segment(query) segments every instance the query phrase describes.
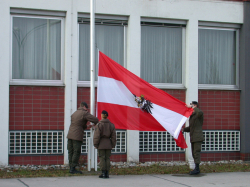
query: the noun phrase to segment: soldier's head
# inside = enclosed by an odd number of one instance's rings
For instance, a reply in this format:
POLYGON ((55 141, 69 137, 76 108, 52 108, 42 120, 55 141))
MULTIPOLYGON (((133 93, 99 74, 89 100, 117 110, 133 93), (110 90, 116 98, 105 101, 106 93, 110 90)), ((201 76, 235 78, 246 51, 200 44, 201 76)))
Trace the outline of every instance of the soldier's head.
POLYGON ((88 106, 86 102, 81 102, 80 107, 83 107, 86 111, 88 108, 88 106))
POLYGON ((103 110, 101 114, 102 119, 107 119, 108 117, 108 112, 104 110, 103 110))
POLYGON ((189 104, 193 107, 191 108, 193 108, 197 107, 198 109, 199 105, 197 101, 191 101, 193 102, 189 104))

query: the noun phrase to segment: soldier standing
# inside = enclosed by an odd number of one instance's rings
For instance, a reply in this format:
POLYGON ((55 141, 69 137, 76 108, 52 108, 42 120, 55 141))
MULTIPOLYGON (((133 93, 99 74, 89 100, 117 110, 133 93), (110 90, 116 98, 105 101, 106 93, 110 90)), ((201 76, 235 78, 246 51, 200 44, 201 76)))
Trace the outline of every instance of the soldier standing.
POLYGON ((98 148, 98 154, 100 161, 100 169, 102 170, 102 174, 98 177, 101 178, 109 178, 110 163, 111 149, 115 147, 116 143, 116 132, 114 124, 112 124, 108 118, 108 112, 104 110, 103 110, 101 114, 102 119, 99 122, 96 126, 93 140, 94 146, 97 150, 98 148))
MULTIPOLYGON (((87 122, 89 121, 95 124, 97 124, 99 120, 98 119, 98 118, 90 114, 87 109, 88 107, 87 103, 83 102, 81 102, 80 106, 77 111, 74 112, 71 116, 71 124, 68 133, 67 137, 68 139, 68 146, 67 144, 68 152, 68 156, 70 168, 70 173, 73 174, 82 174, 82 171, 78 171, 74 168, 78 165, 79 158, 81 153, 81 146, 83 141, 84 131, 87 127, 87 122)), ((88 127, 92 126, 93 125, 89 125, 88 127)))
POLYGON ((203 133, 202 129, 203 121, 203 113, 199 108, 198 109, 199 105, 197 101, 192 101, 192 103, 189 103, 191 104, 186 106, 193 109, 194 110, 193 112, 189 119, 189 127, 184 128, 183 131, 186 132, 190 132, 190 138, 192 153, 192 155, 194 159, 195 165, 195 169, 189 173, 191 174, 189 175, 195 175, 200 173, 199 165, 200 163, 200 155, 202 142, 204 141, 203 133))

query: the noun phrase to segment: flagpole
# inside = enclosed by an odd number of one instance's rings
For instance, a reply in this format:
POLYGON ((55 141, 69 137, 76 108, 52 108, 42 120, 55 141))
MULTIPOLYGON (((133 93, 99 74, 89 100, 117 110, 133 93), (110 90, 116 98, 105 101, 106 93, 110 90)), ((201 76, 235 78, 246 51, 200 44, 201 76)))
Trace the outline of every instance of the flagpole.
MULTIPOLYGON (((94 168, 96 172, 97 170, 97 149, 94 148, 94 168)), ((98 57, 97 61, 98 59, 98 70, 99 68, 99 49, 97 46, 98 57)), ((98 118, 98 108, 97 107, 99 106, 96 106, 96 115, 98 118)), ((97 95, 97 99, 98 101, 98 97, 97 95)), ((98 89, 98 84, 97 87, 98 89)))
POLYGON ((90 75, 91 75, 90 80, 91 84, 90 97, 91 104, 90 102, 91 111, 91 114, 94 115, 95 113, 95 8, 94 6, 95 0, 89 0, 91 1, 90 22, 90 56, 91 70, 90 75))
MULTIPOLYGON (((90 84, 91 82, 90 89, 90 105, 91 111, 89 112, 93 115, 95 115, 95 0, 90 0, 90 68, 90 84)), ((88 171, 89 171, 93 168, 95 168, 95 161, 96 155, 95 157, 96 151, 94 150, 93 143, 93 137, 94 131, 91 127, 91 136, 92 137, 88 138, 88 171)))

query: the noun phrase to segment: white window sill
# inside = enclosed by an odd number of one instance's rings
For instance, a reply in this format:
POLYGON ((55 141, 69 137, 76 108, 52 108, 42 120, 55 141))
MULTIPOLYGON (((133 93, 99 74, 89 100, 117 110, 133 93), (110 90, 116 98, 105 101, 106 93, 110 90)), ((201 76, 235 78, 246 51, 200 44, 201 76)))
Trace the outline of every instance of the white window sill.
MULTIPOLYGON (((77 84, 78 87, 90 87, 91 86, 90 81, 78 81, 77 84)), ((99 82, 95 81, 95 87, 97 87, 97 83, 99 82)))
POLYGON ((211 90, 240 90, 239 86, 235 85, 228 85, 212 84, 199 84, 198 87, 198 89, 211 90))
POLYGON ((66 85, 62 82, 64 81, 58 80, 41 80, 27 79, 23 79, 17 80, 19 79, 15 79, 10 81, 10 85, 23 85, 38 86, 64 86, 66 85))
POLYGON ((186 87, 182 84, 167 83, 150 83, 151 85, 157 88, 162 89, 186 89, 186 87))

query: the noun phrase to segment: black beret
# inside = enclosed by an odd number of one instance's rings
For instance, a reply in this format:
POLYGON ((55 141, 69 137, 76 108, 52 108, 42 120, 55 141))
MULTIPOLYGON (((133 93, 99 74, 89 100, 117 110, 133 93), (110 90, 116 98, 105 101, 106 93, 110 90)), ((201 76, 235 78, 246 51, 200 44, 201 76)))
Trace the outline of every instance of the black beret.
POLYGON ((193 104, 198 106, 198 102, 196 101, 191 101, 193 102, 189 104, 193 104))
POLYGON ((104 110, 103 110, 101 114, 103 114, 107 116, 108 116, 108 112, 104 110))

